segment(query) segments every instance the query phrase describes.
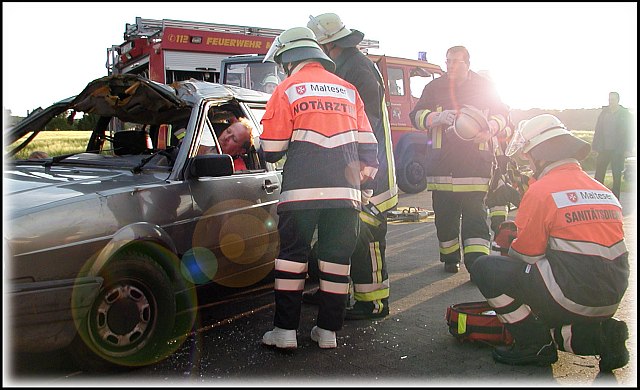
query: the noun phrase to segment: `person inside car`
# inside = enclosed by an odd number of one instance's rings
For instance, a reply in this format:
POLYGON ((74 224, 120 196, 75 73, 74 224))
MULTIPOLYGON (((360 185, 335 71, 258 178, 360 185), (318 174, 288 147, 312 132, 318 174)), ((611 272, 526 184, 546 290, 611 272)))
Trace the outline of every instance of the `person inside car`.
POLYGON ((251 135, 253 126, 247 118, 241 117, 224 129, 218 137, 219 142, 223 153, 231 155, 234 162, 234 171, 247 170, 247 167, 242 155, 248 153, 252 145, 253 141, 251 135))
MULTIPOLYGON (((254 143, 251 136, 253 126, 247 118, 241 117, 239 118, 233 117, 230 124, 225 124, 226 127, 222 128, 217 136, 222 153, 231 155, 234 163, 234 171, 247 170, 247 166, 243 158, 244 154, 248 153, 254 143)), ((217 154, 215 141, 212 132, 204 130, 198 148, 197 155, 217 154)), ((183 139, 186 133, 186 127, 181 127, 173 133, 178 145, 171 151, 173 161, 177 155, 183 139)))

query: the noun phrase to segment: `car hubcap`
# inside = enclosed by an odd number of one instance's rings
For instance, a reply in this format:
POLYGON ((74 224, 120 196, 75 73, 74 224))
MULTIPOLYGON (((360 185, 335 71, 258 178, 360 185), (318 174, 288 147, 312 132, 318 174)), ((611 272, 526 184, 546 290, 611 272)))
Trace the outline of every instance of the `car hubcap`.
POLYGON ((96 320, 95 325, 98 336, 102 342, 108 346, 117 347, 125 347, 134 343, 146 332, 151 320, 151 305, 142 291, 134 286, 125 285, 123 286, 115 286, 104 295, 104 299, 99 304, 96 311, 96 320))

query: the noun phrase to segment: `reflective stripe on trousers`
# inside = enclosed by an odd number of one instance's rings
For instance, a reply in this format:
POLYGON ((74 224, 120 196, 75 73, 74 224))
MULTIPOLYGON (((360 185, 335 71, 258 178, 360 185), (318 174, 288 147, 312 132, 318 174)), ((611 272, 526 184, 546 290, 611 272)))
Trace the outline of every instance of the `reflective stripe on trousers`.
POLYGON ((596 343, 600 321, 611 316, 594 317, 584 316, 567 310, 557 303, 553 297, 537 267, 514 258, 492 255, 479 257, 471 268, 470 272, 477 287, 493 308, 502 322, 508 324, 508 328, 517 341, 532 342, 536 339, 541 341, 548 333, 552 335, 559 349, 581 355, 594 355, 598 353, 596 343), (539 318, 534 322, 529 320, 534 317, 539 318))
POLYGON ((318 230, 318 259, 320 266, 320 302, 316 325, 327 330, 340 330, 343 324, 348 294, 350 257, 356 245, 359 222, 359 210, 348 208, 339 208, 335 209, 312 209, 280 212, 279 217, 278 229, 280 236, 280 250, 275 272, 275 299, 276 307, 274 321, 275 326, 284 329, 298 329, 302 302, 302 293, 306 276, 307 262, 311 248, 311 243, 316 225, 318 230), (296 263, 303 265, 298 267, 291 266, 296 263))
POLYGON ((376 226, 361 222, 356 248, 351 258, 351 276, 354 287, 354 297, 356 301, 375 301, 387 298, 389 297, 389 279, 385 259, 387 224, 386 217, 386 213, 382 213, 379 224, 376 226))
MULTIPOLYGON (((437 236, 442 248, 445 243, 455 242, 461 235, 463 247, 467 243, 474 243, 464 251, 465 264, 469 269, 472 263, 478 257, 489 253, 489 246, 490 234, 487 222, 487 211, 484 201, 485 192, 464 192, 432 191, 432 202, 435 215, 435 221, 437 236)), ((459 262, 461 257, 460 250, 448 251, 444 254, 442 249, 439 256, 442 262, 459 262)))

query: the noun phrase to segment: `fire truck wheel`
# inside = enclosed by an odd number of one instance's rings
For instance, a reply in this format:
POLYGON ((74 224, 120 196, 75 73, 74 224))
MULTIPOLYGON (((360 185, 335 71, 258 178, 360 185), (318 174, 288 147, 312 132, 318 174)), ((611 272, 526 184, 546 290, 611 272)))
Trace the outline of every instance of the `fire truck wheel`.
POLYGON ((398 186, 404 193, 419 193, 426 189, 427 185, 426 175, 427 171, 427 164, 425 158, 414 151, 408 151, 401 159, 397 167, 397 176, 398 186))

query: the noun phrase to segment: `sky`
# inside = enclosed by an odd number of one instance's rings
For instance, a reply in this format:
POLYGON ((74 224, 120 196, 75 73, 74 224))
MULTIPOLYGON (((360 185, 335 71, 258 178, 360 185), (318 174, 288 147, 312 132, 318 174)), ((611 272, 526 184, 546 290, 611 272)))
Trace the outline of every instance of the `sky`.
POLYGON ((341 2, 251 3, 234 1, 227 4, 218 2, 126 3, 27 3, 3 2, 3 107, 16 116, 26 116, 27 112, 77 94, 92 80, 106 75, 107 48, 122 43, 126 23, 135 24, 135 18, 181 20, 284 29, 306 25, 309 16, 329 12, 337 13, 348 28, 365 32, 365 38, 379 41, 380 47, 370 53, 418 59, 418 51, 426 51, 428 61, 445 68, 446 51, 450 46, 465 45, 471 54, 471 71, 488 70, 504 102, 515 109, 560 109, 599 108, 608 104, 608 92, 619 91, 622 105, 636 110, 637 104, 637 2, 601 3, 479 3, 395 2, 373 3, 341 2))
POLYGON ((77 94, 92 80, 106 75, 107 48, 122 43, 126 23, 135 23, 135 18, 181 20, 284 29, 306 25, 309 16, 329 12, 338 13, 348 28, 364 31, 366 39, 378 40, 381 46, 370 53, 417 59, 419 51, 426 51, 428 60, 445 68, 445 52, 450 46, 465 45, 471 54, 471 69, 489 71, 504 102, 515 109, 564 109, 597 108, 607 104, 609 91, 619 91, 623 106, 637 110, 637 2, 508 3, 418 2, 385 2, 381 3, 327 2, 263 3, 210 1, 198 3, 185 2, 33 3, 2 2, 3 52, 3 107, 15 116, 26 116, 27 112, 39 107, 45 108, 57 101, 77 94))

